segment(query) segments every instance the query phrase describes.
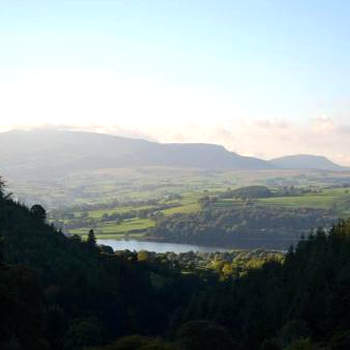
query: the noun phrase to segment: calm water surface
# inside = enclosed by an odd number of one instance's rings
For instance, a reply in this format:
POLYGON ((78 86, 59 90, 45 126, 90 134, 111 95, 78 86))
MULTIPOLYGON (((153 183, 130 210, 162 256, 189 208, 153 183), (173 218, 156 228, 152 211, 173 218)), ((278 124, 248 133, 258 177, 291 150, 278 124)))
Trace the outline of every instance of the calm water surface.
POLYGON ((208 247, 186 244, 185 244, 158 242, 147 241, 129 240, 102 239, 101 239, 99 239, 97 244, 101 244, 111 246, 115 250, 125 250, 136 251, 145 250, 159 253, 172 252, 177 253, 182 253, 191 251, 198 252, 208 252, 225 251, 226 249, 214 247, 208 247))

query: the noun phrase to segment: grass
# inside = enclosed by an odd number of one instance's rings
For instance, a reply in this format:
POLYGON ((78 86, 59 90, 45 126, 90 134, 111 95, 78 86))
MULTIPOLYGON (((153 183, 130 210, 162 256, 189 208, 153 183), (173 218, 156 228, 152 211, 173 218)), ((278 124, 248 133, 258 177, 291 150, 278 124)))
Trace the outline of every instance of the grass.
MULTIPOLYGON (((123 221, 122 223, 118 224, 114 222, 108 222, 98 223, 94 229, 96 234, 100 238, 122 238, 126 235, 133 238, 138 238, 143 237, 147 229, 151 228, 155 225, 154 221, 147 218, 132 218, 123 221)), ((190 192, 183 194, 182 200, 172 200, 166 201, 163 203, 173 204, 177 204, 178 206, 171 208, 165 209, 161 211, 165 216, 173 215, 179 213, 190 213, 197 212, 200 208, 198 200, 202 194, 197 192, 190 192)), ((139 210, 156 208, 156 206, 148 205, 143 206, 129 207, 131 206, 118 207, 110 209, 97 209, 88 211, 88 216, 97 220, 101 219, 104 214, 120 213, 139 210)), ((86 227, 81 227, 79 228, 69 230, 71 234, 77 234, 85 237, 90 228, 86 227)), ((82 212, 76 211, 74 216, 80 216, 82 212)))
MULTIPOLYGON (((19 199, 31 203, 39 203, 45 206, 48 210, 59 207, 70 207, 81 204, 91 204, 108 203, 117 199, 121 201, 132 199, 160 199, 170 193, 178 193, 184 195, 195 192, 203 194, 203 190, 216 191, 222 191, 229 187, 235 188, 252 185, 282 186, 286 185, 305 186, 311 185, 320 186, 326 186, 333 182, 341 183, 350 181, 350 172, 344 173, 327 173, 314 171, 292 170, 230 171, 206 171, 198 169, 163 167, 140 167, 133 169, 122 168, 90 170, 74 172, 64 177, 55 177, 54 179, 42 180, 35 178, 24 181, 20 180, 8 179, 9 191, 14 192, 19 199)), ((91 213, 99 218, 100 213, 91 213)))
POLYGON ((261 199, 257 202, 267 205, 290 207, 300 207, 311 208, 328 209, 332 207, 336 202, 338 198, 331 196, 327 197, 319 196, 302 196, 298 197, 278 197, 266 199, 261 199))
MULTIPOLYGON (((126 235, 118 234, 96 234, 97 239, 111 239, 122 240, 126 238, 129 239, 141 239, 145 237, 145 233, 132 233, 130 234, 124 234, 126 235)), ((86 239, 88 235, 84 234, 79 235, 84 239, 86 239)))
MULTIPOLYGON (((347 189, 341 188, 335 189, 325 189, 318 193, 309 193, 298 196, 290 196, 266 198, 254 200, 254 201, 261 205, 268 206, 272 206, 292 208, 305 208, 324 209, 328 210, 330 209, 334 210, 338 215, 342 217, 350 215, 350 194, 347 189)), ((235 199, 221 199, 215 205, 217 208, 222 208, 242 205, 242 201, 235 199)))
MULTIPOLYGON (((96 219, 100 219, 105 214, 112 215, 110 214, 119 213, 123 213, 131 211, 136 211, 138 210, 149 209, 153 207, 149 205, 147 206, 140 206, 130 207, 132 206, 117 207, 110 209, 100 209, 92 210, 88 211, 88 215, 93 218, 96 219)), ((80 216, 83 212, 75 212, 76 216, 80 216)))
MULTIPOLYGON (((120 224, 116 224, 111 222, 107 222, 99 225, 94 229, 97 235, 121 235, 133 233, 140 233, 137 231, 143 231, 154 226, 154 222, 152 220, 148 219, 133 218, 124 221, 120 224)), ((90 228, 78 228, 76 229, 71 229, 70 232, 72 234, 86 235, 90 228)))
POLYGON ((330 190, 323 190, 322 192, 314 194, 308 194, 301 196, 282 197, 278 197, 263 199, 258 200, 258 203, 271 206, 296 207, 312 208, 321 209, 335 209, 339 216, 345 215, 349 213, 350 207, 350 194, 344 189, 334 189, 330 190))
POLYGON ((168 216, 180 213, 188 214, 189 213, 193 213, 199 211, 200 207, 198 203, 189 203, 191 204, 186 204, 181 206, 167 209, 163 210, 164 215, 168 216))
MULTIPOLYGON (((275 197, 256 200, 258 204, 266 206, 273 206, 295 208, 333 209, 340 216, 350 215, 350 193, 343 187, 338 189, 325 189, 318 193, 309 193, 299 196, 275 197)), ((119 224, 112 222, 106 222, 98 224, 95 231, 99 238, 124 238, 125 235, 132 238, 142 238, 146 230, 154 226, 155 222, 147 218, 133 218, 125 220, 119 224)), ((182 213, 183 214, 194 213, 200 210, 198 199, 205 194, 202 192, 189 191, 182 193, 183 198, 179 201, 177 199, 178 206, 171 208, 162 210, 162 213, 166 216, 182 213)), ((127 212, 125 211, 153 208, 150 206, 131 207, 126 206, 112 209, 101 209, 89 211, 89 216, 99 220, 105 213, 110 214, 114 212, 127 212)), ((234 199, 223 199, 216 202, 216 207, 222 208, 242 205, 242 200, 234 199)), ((76 229, 69 230, 73 234, 86 235, 90 228, 83 227, 76 229)), ((172 204, 172 201, 167 202, 172 204)))
POLYGON ((238 199, 221 199, 223 200, 219 200, 216 204, 215 202, 215 207, 230 207, 238 205, 242 205, 243 201, 238 199))
MULTIPOLYGON (((189 199, 187 198, 181 202, 178 206, 166 209, 161 210, 162 213, 167 216, 179 213, 192 213, 198 211, 200 207, 196 199, 193 198, 189 199)), ((101 219, 105 213, 106 214, 110 215, 114 213, 123 213, 131 211, 136 211, 146 209, 151 209, 155 206, 147 205, 149 206, 142 206, 130 207, 130 206, 111 208, 113 209, 100 209, 92 210, 88 211, 89 217, 96 219, 101 219)), ((75 212, 75 216, 78 217, 83 213, 81 212, 75 212)))
MULTIPOLYGON (((215 195, 219 192, 249 185, 265 185, 271 188, 285 186, 310 187, 321 188, 330 185, 329 181, 337 178, 341 181, 350 182, 350 173, 340 173, 324 174, 320 172, 290 170, 236 171, 213 172, 196 169, 189 169, 154 167, 146 167, 134 169, 104 169, 75 173, 67 177, 43 184, 34 181, 29 184, 24 182, 16 189, 9 188, 15 193, 27 198, 33 196, 35 203, 41 203, 48 209, 55 206, 70 207, 76 204, 107 204, 117 200, 121 202, 130 200, 153 199, 159 200, 159 203, 176 204, 176 207, 162 210, 163 215, 168 216, 180 213, 196 213, 199 209, 198 199, 207 195, 215 195), (180 194, 182 199, 166 200, 170 194, 180 194)), ((346 189, 341 188, 292 197, 278 197, 256 200, 258 204, 267 206, 298 207, 327 209, 334 208, 339 216, 350 215, 350 194, 345 193, 346 189)), ((122 237, 126 234, 138 237, 143 234, 145 230, 154 226, 154 222, 150 219, 138 218, 133 218, 118 224, 114 222, 105 222, 97 224, 95 231, 100 237, 122 237)), ((128 206, 105 209, 90 210, 87 214, 98 222, 104 214, 120 213, 155 208, 149 205, 132 207, 128 206)), ((242 206, 242 201, 231 199, 218 201, 216 207, 242 206)), ((82 227, 69 231, 84 236, 91 227, 82 227)), ((74 213, 77 218, 81 213, 80 209, 75 209, 74 213)), ((69 220, 65 220, 65 224, 69 225, 69 220)))

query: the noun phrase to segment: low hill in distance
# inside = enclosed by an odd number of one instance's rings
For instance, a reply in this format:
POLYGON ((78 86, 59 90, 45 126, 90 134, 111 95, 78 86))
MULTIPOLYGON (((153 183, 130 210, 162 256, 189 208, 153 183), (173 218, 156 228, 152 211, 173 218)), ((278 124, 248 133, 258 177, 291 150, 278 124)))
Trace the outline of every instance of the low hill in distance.
POLYGON ((292 169, 314 169, 330 171, 342 171, 349 170, 348 168, 340 166, 331 161, 324 156, 306 155, 293 155, 273 159, 269 162, 277 168, 292 169))

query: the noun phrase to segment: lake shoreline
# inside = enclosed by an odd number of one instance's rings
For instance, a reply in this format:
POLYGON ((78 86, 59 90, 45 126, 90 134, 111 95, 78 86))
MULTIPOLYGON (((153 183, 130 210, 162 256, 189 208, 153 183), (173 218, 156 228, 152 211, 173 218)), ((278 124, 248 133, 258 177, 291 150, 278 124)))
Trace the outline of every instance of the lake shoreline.
POLYGON ((146 250, 151 252, 160 253, 173 252, 177 254, 182 253, 193 251, 194 252, 204 252, 208 253, 238 251, 236 250, 244 251, 263 250, 281 252, 283 253, 287 251, 285 249, 267 248, 262 247, 246 248, 237 246, 235 247, 226 247, 203 245, 196 244, 182 243, 159 241, 132 239, 124 240, 126 239, 99 239, 98 237, 97 242, 98 244, 110 246, 114 251, 126 250, 135 251, 146 250))
POLYGON ((191 252, 189 251, 198 252, 222 252, 231 250, 235 249, 228 248, 204 246, 191 244, 168 242, 164 242, 145 240, 141 240, 131 239, 127 240, 119 239, 101 239, 97 238, 97 243, 99 244, 111 246, 115 250, 127 250, 134 251, 146 250, 152 252, 161 253, 172 252, 177 253, 191 252))

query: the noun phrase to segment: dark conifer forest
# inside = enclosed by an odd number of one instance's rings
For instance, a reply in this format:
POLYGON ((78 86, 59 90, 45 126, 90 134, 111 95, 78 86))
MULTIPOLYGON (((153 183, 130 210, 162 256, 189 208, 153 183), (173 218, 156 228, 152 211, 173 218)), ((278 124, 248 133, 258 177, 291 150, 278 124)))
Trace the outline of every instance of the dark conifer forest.
POLYGON ((77 236, 67 236, 46 221, 46 210, 39 205, 29 208, 5 195, 3 182, 1 182, 0 201, 0 350, 39 350, 111 350, 124 349, 235 350, 290 350, 305 349, 344 350, 350 347, 350 221, 340 221, 328 232, 321 230, 291 247, 283 259, 269 259, 260 267, 248 268, 242 273, 230 270, 223 279, 217 272, 195 270, 186 272, 177 264, 172 263, 166 256, 149 259, 147 254, 115 253, 110 247, 97 245, 93 231, 89 231, 89 240, 83 241, 77 236))

